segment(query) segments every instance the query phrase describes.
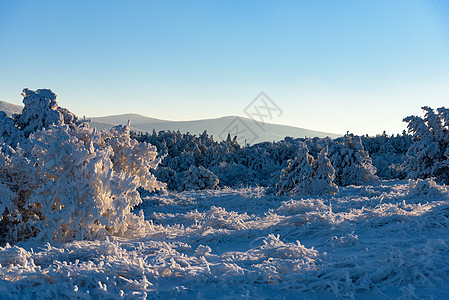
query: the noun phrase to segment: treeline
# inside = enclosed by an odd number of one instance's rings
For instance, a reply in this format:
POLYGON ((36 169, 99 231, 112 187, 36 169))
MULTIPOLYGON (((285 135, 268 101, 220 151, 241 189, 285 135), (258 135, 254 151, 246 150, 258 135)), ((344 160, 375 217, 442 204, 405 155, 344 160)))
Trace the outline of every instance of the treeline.
POLYGON ((310 164, 321 155, 330 161, 333 171, 329 171, 330 184, 335 184, 339 186, 360 185, 380 179, 419 179, 434 178, 437 183, 449 184, 449 110, 444 108, 434 110, 428 107, 422 107, 425 112, 424 117, 410 116, 404 119, 408 127, 408 133, 393 135, 382 134, 373 137, 348 134, 337 139, 323 138, 294 138, 288 137, 278 142, 265 142, 249 146, 238 145, 236 137, 229 136, 225 141, 216 141, 204 131, 200 136, 171 131, 164 131, 149 133, 132 133, 133 137, 142 142, 146 142, 156 146, 163 163, 153 172, 158 179, 166 183, 169 189, 180 191, 188 189, 204 189, 225 186, 235 187, 248 185, 252 186, 256 185, 269 187, 281 194, 282 178, 299 182, 309 176, 323 176, 313 172, 308 175, 301 174, 300 170, 295 171, 298 177, 289 177, 285 175, 287 169, 293 172, 294 161, 303 160, 305 155, 310 155, 310 164), (300 150, 305 146, 307 151, 300 150))
MULTIPOLYGON (((216 141, 205 131, 200 136, 171 131, 152 132, 154 133, 132 133, 133 137, 142 142, 146 142, 156 146, 162 161, 158 168, 153 171, 158 179, 166 183, 169 189, 181 191, 186 189, 186 182, 189 178, 193 179, 192 171, 201 167, 203 174, 203 181, 209 181, 209 185, 203 184, 204 188, 213 188, 219 186, 237 187, 242 185, 274 187, 279 183, 282 170, 286 168, 291 160, 296 158, 303 144, 308 148, 308 154, 317 159, 322 149, 327 148, 326 154, 335 170, 335 184, 342 186, 353 184, 363 184, 378 178, 384 179, 405 178, 407 174, 405 164, 408 150, 412 142, 412 136, 406 133, 391 136, 384 134, 373 137, 364 136, 360 137, 349 134, 337 139, 323 138, 314 138, 310 139, 289 137, 277 142, 265 142, 249 146, 238 145, 236 136, 232 139, 229 135, 225 141, 216 141)), ((191 184, 188 189, 196 189, 191 184)))

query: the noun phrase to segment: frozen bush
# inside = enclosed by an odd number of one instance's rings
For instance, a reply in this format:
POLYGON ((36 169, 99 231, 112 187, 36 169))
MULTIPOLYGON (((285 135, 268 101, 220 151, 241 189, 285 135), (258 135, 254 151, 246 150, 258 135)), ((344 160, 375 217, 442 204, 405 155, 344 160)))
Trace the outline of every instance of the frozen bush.
POLYGON ((23 134, 15 125, 15 123, 13 119, 7 116, 5 112, 1 111, 0 112, 0 143, 4 145, 8 145, 12 146, 17 144, 17 143, 23 139, 23 134))
POLYGON ((22 115, 16 115, 14 125, 28 139, 22 139, 15 148, 3 143, 0 158, 1 168, 0 179, 1 211, 2 215, 1 224, 2 236, 7 241, 23 240, 32 237, 43 240, 56 240, 91 239, 107 235, 134 236, 143 236, 150 225, 145 220, 142 214, 138 216, 132 213, 132 208, 142 202, 137 187, 150 191, 165 187, 148 171, 159 164, 155 147, 130 138, 129 126, 118 126, 108 131, 97 132, 68 111, 57 106, 56 95, 49 90, 24 90, 24 111, 22 115))
POLYGON ((310 185, 312 181, 313 171, 312 167, 313 157, 309 153, 309 149, 303 142, 300 146, 298 155, 293 159, 288 161, 288 166, 281 171, 280 180, 278 184, 278 194, 281 195, 308 194, 310 185))
POLYGON ((369 156, 372 158, 372 163, 377 169, 376 175, 383 179, 405 179, 407 175, 405 170, 404 163, 406 160, 406 154, 411 144, 411 136, 404 131, 401 135, 397 134, 396 136, 392 135, 388 136, 385 132, 381 135, 377 135, 373 137, 362 136, 362 140, 365 150, 369 152, 369 156))
POLYGON ((343 137, 334 140, 329 148, 329 158, 334 168, 335 168, 336 176, 335 180, 337 184, 341 186, 354 185, 360 185, 375 181, 379 178, 375 175, 376 169, 372 164, 372 162, 368 152, 364 148, 360 137, 348 134, 343 137))
POLYGON ((338 193, 338 189, 337 185, 333 182, 335 178, 335 171, 328 156, 328 148, 326 147, 319 152, 317 159, 313 161, 312 165, 314 172, 314 179, 312 182, 311 187, 312 191, 316 194, 331 195, 338 193))
POLYGON ((32 133, 42 129, 47 128, 51 125, 60 125, 65 124, 71 127, 81 124, 83 121, 66 109, 59 107, 56 100, 58 96, 49 89, 39 89, 35 91, 24 89, 22 93, 24 106, 22 113, 14 115, 15 124, 27 138, 32 133))
POLYGON ((428 196, 441 196, 446 194, 447 195, 448 190, 446 186, 442 186, 437 184, 432 178, 428 178, 428 179, 409 180, 408 185, 409 185, 409 189, 407 193, 408 196, 415 196, 419 197, 428 196))
POLYGON ((188 170, 184 172, 182 177, 180 181, 179 188, 180 191, 185 190, 198 190, 213 189, 218 187, 219 181, 218 177, 214 173, 207 169, 202 166, 199 167, 191 166, 188 170))
POLYGON ((407 153, 407 160, 405 165, 407 170, 407 177, 414 179, 420 178, 423 179, 433 177, 440 183, 449 184, 449 109, 440 108, 436 111, 426 106, 421 108, 426 112, 424 118, 416 116, 409 116, 402 121, 409 123, 407 126, 409 131, 413 136, 413 142, 407 153))
POLYGON ((166 188, 170 190, 177 190, 178 186, 178 173, 170 168, 159 165, 157 168, 151 171, 157 178, 160 181, 166 184, 166 188))
POLYGON ((288 165, 281 173, 278 185, 278 195, 285 195, 297 196, 304 195, 330 195, 338 192, 338 188, 333 182, 335 171, 333 168, 327 155, 327 148, 323 148, 320 152, 316 161, 309 153, 309 150, 306 143, 300 144, 299 152, 295 159, 289 160, 288 165))

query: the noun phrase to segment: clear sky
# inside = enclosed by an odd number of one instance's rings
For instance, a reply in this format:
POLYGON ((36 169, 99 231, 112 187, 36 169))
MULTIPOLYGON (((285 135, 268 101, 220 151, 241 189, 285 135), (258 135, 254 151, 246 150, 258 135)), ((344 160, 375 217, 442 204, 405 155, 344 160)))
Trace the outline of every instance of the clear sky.
POLYGON ((192 120, 234 115, 245 116, 244 109, 263 90, 284 113, 270 122, 335 133, 352 132, 358 134, 397 133, 406 128, 401 119, 412 114, 421 114, 420 106, 449 107, 449 1, 387 0, 365 1, 358 0, 348 1, 262 1, 112 1, 44 1, 0 0, 0 100, 21 104, 21 91, 25 86, 31 89, 50 88, 58 94, 59 104, 80 116, 101 116, 126 113, 138 113, 151 117, 172 120, 192 120))

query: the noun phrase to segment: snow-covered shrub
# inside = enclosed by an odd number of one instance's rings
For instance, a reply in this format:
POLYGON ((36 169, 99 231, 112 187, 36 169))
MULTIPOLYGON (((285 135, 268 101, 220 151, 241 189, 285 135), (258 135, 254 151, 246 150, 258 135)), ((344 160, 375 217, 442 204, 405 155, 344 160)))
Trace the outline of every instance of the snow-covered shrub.
POLYGON ((424 118, 416 116, 409 116, 402 121, 409 123, 407 125, 409 132, 413 134, 413 142, 407 153, 407 160, 406 165, 408 177, 414 179, 435 177, 437 182, 442 183, 449 184, 449 109, 442 108, 438 108, 436 112, 428 106, 422 107, 425 112, 424 118))
POLYGON ((229 139, 222 142, 215 142, 212 137, 205 131, 199 136, 171 131, 161 131, 157 134, 154 130, 151 135, 147 133, 143 134, 132 133, 138 141, 148 142, 157 146, 159 155, 162 160, 160 167, 153 172, 160 181, 167 183, 167 187, 172 190, 182 190, 181 182, 184 172, 188 171, 191 166, 199 167, 202 166, 207 169, 216 171, 219 166, 224 162, 234 162, 236 158, 235 152, 241 151, 238 143, 229 139))
POLYGON ((338 188, 333 182, 335 171, 333 168, 327 155, 327 148, 323 148, 320 152, 316 161, 309 153, 309 150, 306 144, 302 143, 299 148, 299 152, 295 159, 289 160, 288 166, 282 170, 280 177, 280 181, 278 184, 278 195, 290 195, 294 196, 305 195, 330 195, 338 192, 338 188))
POLYGON ((301 194, 308 194, 310 185, 312 181, 313 171, 312 167, 313 157, 309 154, 309 150, 307 146, 303 143, 299 148, 299 152, 295 159, 289 160, 287 167, 281 171, 280 180, 278 184, 278 195, 301 194))
POLYGON ((316 193, 326 195, 332 195, 338 193, 338 189, 337 185, 333 182, 335 178, 335 171, 328 156, 328 148, 326 147, 319 152, 317 159, 313 161, 312 165, 314 172, 314 178, 311 185, 311 189, 316 193))
POLYGON ((219 181, 218 177, 214 173, 207 169, 202 166, 199 167, 191 166, 188 170, 184 172, 180 181, 179 186, 179 191, 186 190, 196 190, 213 189, 218 187, 219 181))
POLYGON ((178 173, 170 168, 159 165, 156 169, 151 170, 152 174, 156 176, 158 180, 166 184, 166 188, 170 190, 177 190, 178 188, 178 173))
POLYGON ((372 160, 372 163, 377 169, 376 175, 383 179, 405 179, 407 175, 404 165, 407 157, 406 155, 411 143, 411 136, 404 131, 401 135, 397 134, 396 136, 392 135, 388 136, 385 132, 381 135, 377 135, 373 137, 362 136, 362 142, 365 149, 369 154, 372 160))
POLYGON ((409 196, 415 196, 419 197, 428 196, 441 196, 445 194, 447 195, 448 189, 446 186, 442 186, 437 184, 432 178, 428 178, 428 179, 409 180, 409 188, 407 194, 409 196))
POLYGON ((64 124, 73 127, 82 123, 83 121, 66 109, 58 106, 57 101, 57 97, 55 93, 48 89, 39 89, 35 91, 24 89, 22 93, 24 106, 22 113, 14 115, 15 124, 26 137, 35 132, 44 128, 47 128, 51 125, 60 125, 64 124))
POLYGON ((303 214, 307 212, 319 211, 320 212, 328 211, 329 207, 325 205, 321 199, 312 199, 308 199, 294 200, 292 199, 288 201, 283 201, 280 207, 275 210, 276 214, 284 215, 288 216, 292 215, 303 214))
POLYGON ((239 184, 243 184, 248 183, 248 181, 252 179, 257 178, 257 174, 252 170, 244 165, 233 162, 229 163, 223 160, 218 166, 214 166, 209 169, 219 178, 220 185, 229 186, 238 186, 239 184))
POLYGON ((1 202, 0 207, 2 236, 7 241, 23 240, 32 237, 57 240, 89 239, 107 235, 136 236, 143 235, 149 226, 142 215, 137 216, 131 212, 132 208, 142 202, 137 187, 151 191, 164 186, 148 171, 159 163, 155 147, 130 138, 129 126, 118 126, 108 131, 97 132, 67 110, 59 107, 56 101, 56 95, 49 90, 37 90, 36 92, 26 89, 23 94, 25 107, 22 115, 15 115, 14 124, 24 138, 14 148, 4 143, 0 155, 0 188, 1 202))
POLYGON ((371 158, 369 157, 369 153, 365 150, 360 137, 352 134, 348 134, 343 137, 334 140, 329 147, 329 158, 335 170, 335 177, 336 184, 341 186, 354 185, 360 185, 377 180, 376 169, 372 164, 371 158))
POLYGON ((23 134, 15 125, 15 123, 13 119, 7 116, 5 112, 1 111, 0 112, 0 143, 1 143, 5 145, 15 145, 20 141, 23 139, 23 134))

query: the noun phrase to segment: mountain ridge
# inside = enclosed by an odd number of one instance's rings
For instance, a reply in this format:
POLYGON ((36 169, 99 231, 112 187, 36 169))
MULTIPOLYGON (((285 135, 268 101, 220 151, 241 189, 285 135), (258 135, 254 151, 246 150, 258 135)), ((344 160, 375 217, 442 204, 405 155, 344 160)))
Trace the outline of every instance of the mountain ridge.
POLYGON ((207 130, 209 135, 213 135, 215 140, 225 140, 229 132, 233 138, 236 134, 240 143, 249 142, 249 143, 269 141, 278 141, 283 139, 288 136, 297 138, 312 137, 329 137, 334 138, 342 136, 341 134, 329 133, 286 125, 266 123, 247 118, 235 116, 228 116, 216 118, 185 121, 171 121, 151 118, 138 114, 122 114, 103 117, 89 117, 93 126, 99 129, 105 129, 117 125, 123 125, 130 121, 132 130, 151 133, 155 129, 157 133, 162 130, 178 131, 198 135, 207 130), (115 121, 110 123, 103 121, 112 121, 115 121), (142 121, 147 119, 147 123, 142 121))
MULTIPOLYGON (((237 136, 237 139, 240 144, 250 144, 269 141, 278 141, 288 137, 298 138, 311 137, 327 137, 334 138, 342 136, 341 134, 329 133, 297 127, 285 125, 266 123, 243 117, 233 116, 228 116, 198 120, 180 121, 172 121, 149 117, 134 113, 121 114, 99 117, 88 117, 91 121, 90 125, 98 130, 109 129, 116 125, 124 125, 131 121, 131 130, 138 132, 151 132, 154 130, 158 132, 163 130, 178 131, 195 135, 201 135, 205 130, 218 141, 226 139, 229 133, 232 137, 237 136)), ((9 116, 22 112, 23 106, 17 105, 0 100, 0 111, 4 111, 9 116)))
POLYGON ((4 111, 8 116, 12 116, 14 114, 21 113, 23 108, 23 106, 18 105, 3 101, 0 100, 0 111, 4 111))

